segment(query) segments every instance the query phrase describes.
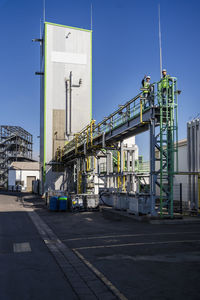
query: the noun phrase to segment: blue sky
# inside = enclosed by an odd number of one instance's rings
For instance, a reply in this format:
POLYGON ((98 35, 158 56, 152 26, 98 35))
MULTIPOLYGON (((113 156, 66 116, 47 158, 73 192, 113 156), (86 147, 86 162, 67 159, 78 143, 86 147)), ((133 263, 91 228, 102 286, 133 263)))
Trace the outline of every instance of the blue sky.
MULTIPOLYGON (((46 0, 46 21, 90 29, 90 5, 93 4, 93 118, 98 121, 116 109, 118 105, 127 101, 138 93, 142 77, 146 74, 150 74, 153 82, 160 79, 159 64, 158 21, 158 3, 160 3, 161 11, 161 19, 163 58, 163 67, 167 68, 169 74, 178 77, 178 86, 183 91, 179 99, 179 139, 186 138, 186 122, 197 116, 200 112, 199 80, 198 75, 200 67, 200 1, 196 0, 185 1, 177 0, 151 0, 147 1, 131 0, 62 0, 54 1, 46 0)), ((24 0, 0 0, 1 46, 0 64, 1 68, 0 77, 0 89, 1 101, 0 124, 19 125, 34 135, 34 146, 35 158, 38 154, 39 142, 37 138, 39 134, 39 110, 40 94, 39 77, 33 74, 39 70, 39 45, 32 42, 32 38, 39 37, 40 27, 40 19, 43 13, 43 0, 28 1, 24 0)), ((136 138, 142 153, 146 155, 144 149, 148 149, 147 135, 136 138)))

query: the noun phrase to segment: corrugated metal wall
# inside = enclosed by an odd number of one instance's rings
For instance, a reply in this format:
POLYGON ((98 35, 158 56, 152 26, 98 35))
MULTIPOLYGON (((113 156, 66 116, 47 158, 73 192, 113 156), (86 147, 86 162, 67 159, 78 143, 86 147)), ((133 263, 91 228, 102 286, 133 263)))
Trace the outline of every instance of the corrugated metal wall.
MULTIPOLYGON (((188 171, 191 172, 200 172, 200 119, 197 119, 187 123, 187 132, 188 150, 188 154, 187 152, 188 158, 188 171)), ((190 204, 190 208, 193 209, 198 209, 199 203, 198 179, 198 175, 190 175, 189 178, 189 187, 188 196, 190 204)))

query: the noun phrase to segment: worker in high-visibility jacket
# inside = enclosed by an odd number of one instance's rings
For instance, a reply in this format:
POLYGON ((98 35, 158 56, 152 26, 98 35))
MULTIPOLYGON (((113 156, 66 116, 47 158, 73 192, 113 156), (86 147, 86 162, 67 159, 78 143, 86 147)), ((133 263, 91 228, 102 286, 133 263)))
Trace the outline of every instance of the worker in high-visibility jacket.
POLYGON ((168 101, 170 102, 171 99, 170 98, 171 93, 170 93, 171 91, 169 81, 170 81, 170 77, 171 76, 167 75, 167 71, 168 70, 164 69, 162 71, 162 77, 163 75, 161 82, 161 91, 163 104, 166 104, 166 99, 168 95, 168 101))
POLYGON ((147 105, 151 106, 150 105, 150 97, 151 85, 150 81, 151 77, 148 75, 147 77, 145 74, 144 79, 143 77, 141 84, 142 82, 142 87, 143 93, 142 95, 144 99, 145 97, 144 102, 144 109, 147 108, 147 105))

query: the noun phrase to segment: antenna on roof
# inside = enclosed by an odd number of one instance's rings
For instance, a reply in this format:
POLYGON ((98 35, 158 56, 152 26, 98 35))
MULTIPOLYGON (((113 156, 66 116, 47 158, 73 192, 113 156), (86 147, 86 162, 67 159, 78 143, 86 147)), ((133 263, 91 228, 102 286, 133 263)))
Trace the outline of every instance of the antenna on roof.
POLYGON ((158 4, 158 11, 159 25, 159 41, 160 55, 160 74, 162 78, 162 52, 161 37, 161 31, 160 16, 160 4, 158 4))
POLYGON ((42 38, 42 34, 41 21, 42 21, 40 17, 40 40, 42 38))
POLYGON ((92 2, 91 5, 91 31, 93 27, 93 19, 92 10, 93 6, 92 8, 92 2))
POLYGON ((45 24, 45 0, 43 0, 43 21, 45 24))

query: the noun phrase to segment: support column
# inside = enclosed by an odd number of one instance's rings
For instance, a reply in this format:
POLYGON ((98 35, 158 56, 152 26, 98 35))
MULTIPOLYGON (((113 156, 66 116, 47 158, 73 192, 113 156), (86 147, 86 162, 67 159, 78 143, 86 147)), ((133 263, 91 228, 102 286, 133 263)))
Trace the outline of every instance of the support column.
POLYGON ((110 166, 110 154, 108 150, 106 153, 106 176, 107 174, 106 179, 106 187, 108 190, 110 186, 109 185, 109 180, 110 166))
POLYGON ((135 150, 133 150, 131 154, 132 158, 132 188, 131 188, 134 193, 136 190, 135 175, 135 150))
POLYGON ((123 142, 120 142, 120 171, 122 174, 123 171, 124 159, 123 150, 124 152, 123 142))
POLYGON ((154 216, 156 215, 155 205, 156 197, 156 177, 155 162, 156 164, 155 155, 155 145, 156 141, 155 132, 155 117, 153 116, 150 123, 150 192, 151 210, 151 215, 154 216))
POLYGON ((130 172, 130 150, 127 150, 127 171, 130 172))
POLYGON ((120 175, 122 187, 123 187, 123 178, 124 164, 124 145, 122 141, 120 144, 120 175))
POLYGON ((81 192, 80 191, 80 174, 79 176, 80 170, 80 158, 77 158, 77 171, 76 169, 77 173, 77 193, 81 192))

